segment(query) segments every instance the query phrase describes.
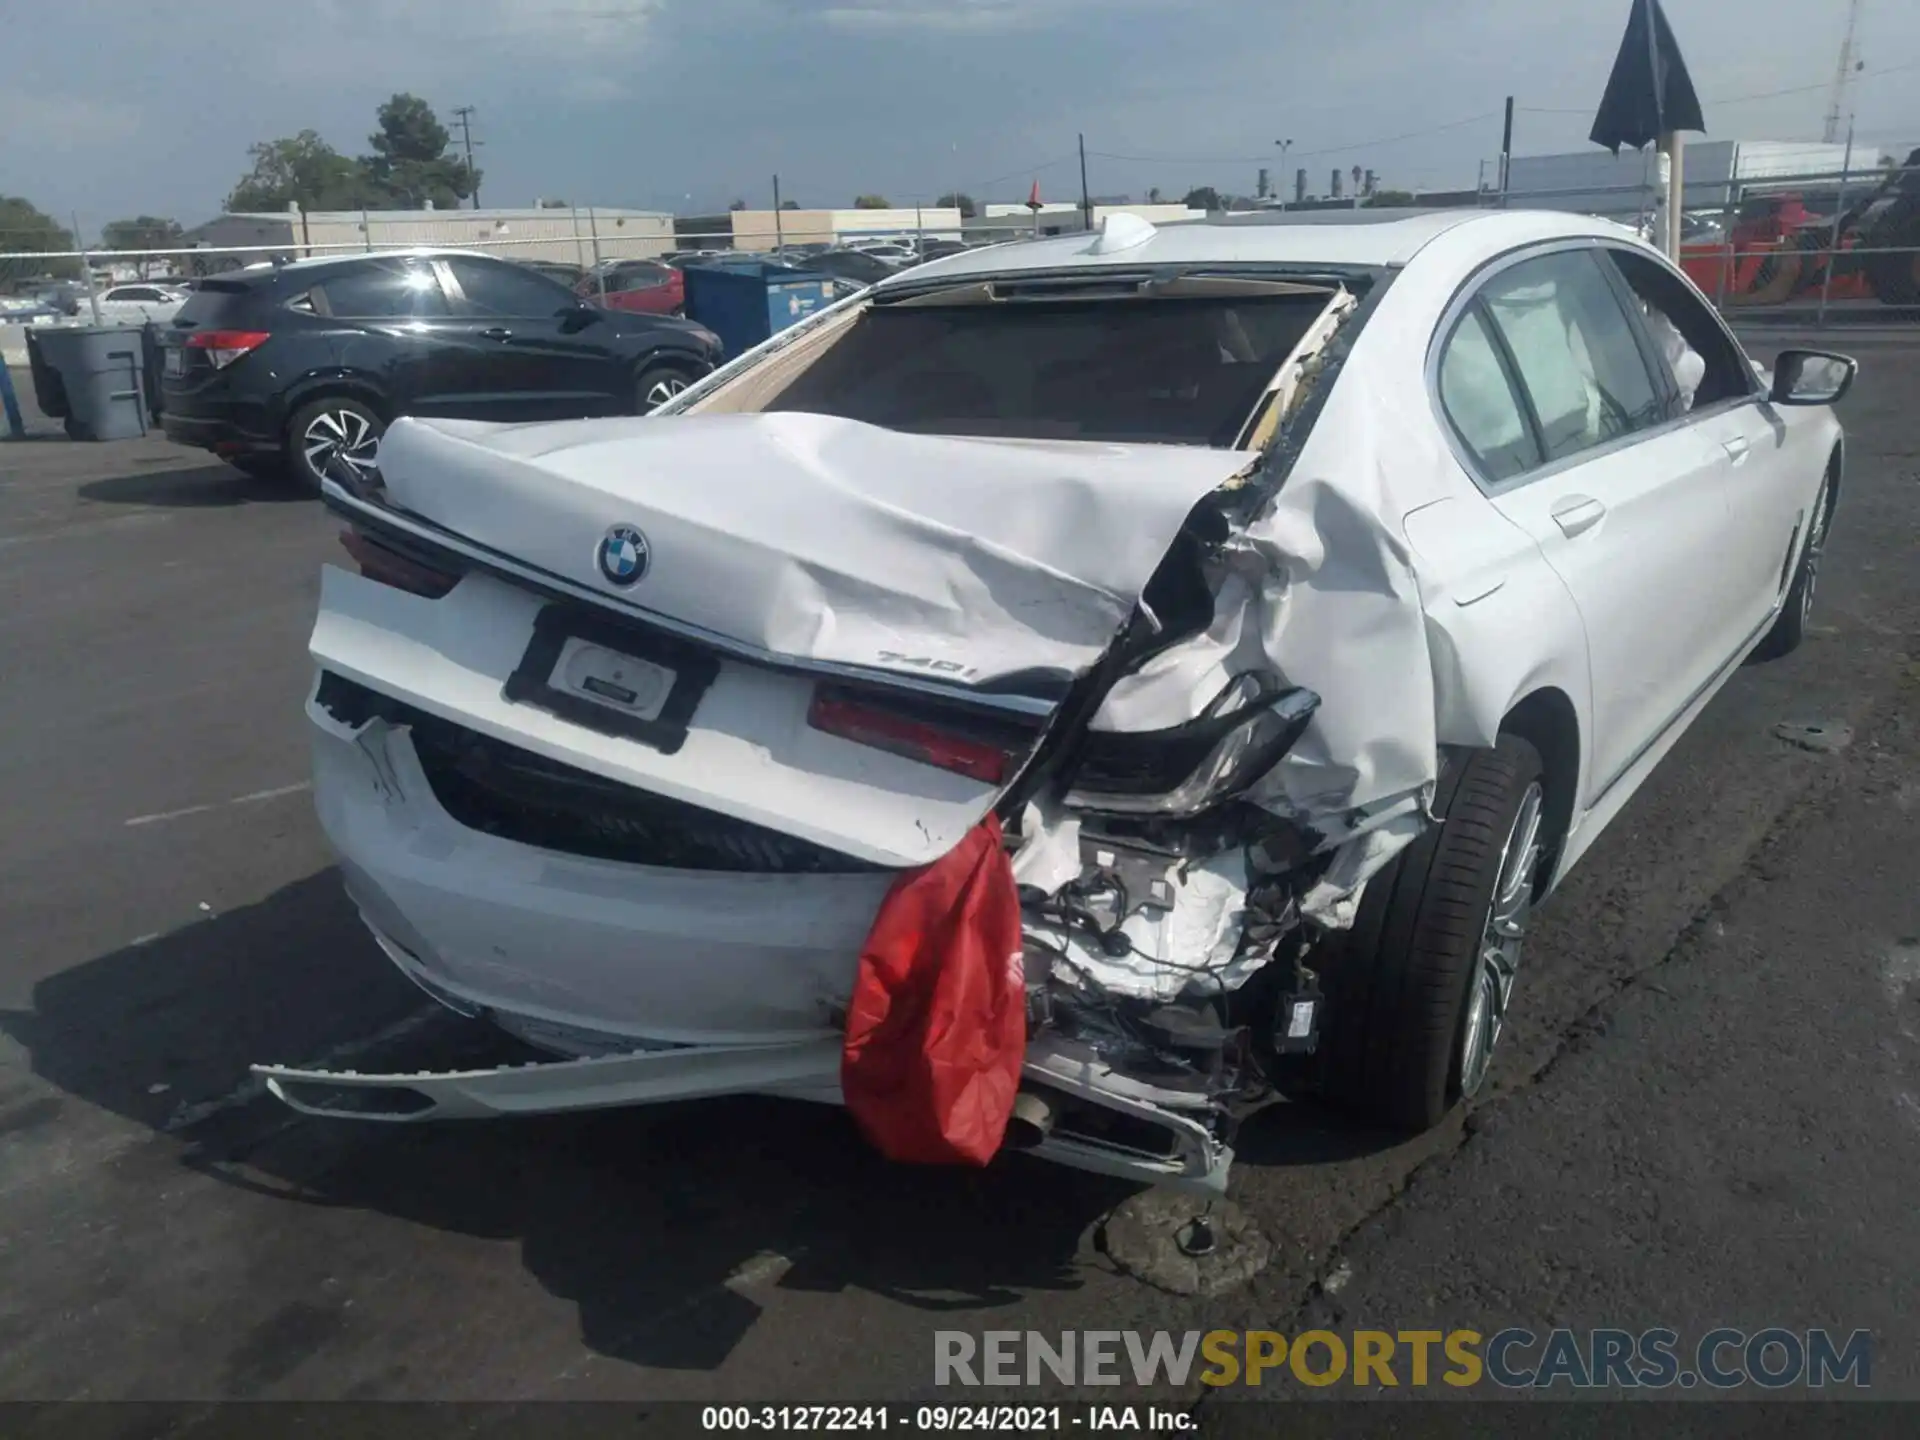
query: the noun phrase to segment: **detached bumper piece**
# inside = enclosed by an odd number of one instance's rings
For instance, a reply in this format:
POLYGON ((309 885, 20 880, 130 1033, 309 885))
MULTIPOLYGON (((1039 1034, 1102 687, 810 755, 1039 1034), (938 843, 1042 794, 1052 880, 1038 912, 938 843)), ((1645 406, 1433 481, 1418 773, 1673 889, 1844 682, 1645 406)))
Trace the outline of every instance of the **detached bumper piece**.
MULTIPOLYGON (((843 1041, 833 1035, 803 1044, 744 1047, 687 1047, 469 1071, 366 1074, 263 1065, 251 1067, 274 1096, 296 1111, 321 1118, 398 1123, 536 1115, 748 1094, 838 1101, 843 1041)), ((1023 1068, 1023 1081, 1051 1099, 1060 1116, 1032 1145, 1019 1146, 1037 1157, 1096 1173, 1213 1193, 1223 1193, 1233 1155, 1187 1107, 1194 1097, 1126 1080, 1099 1064, 1042 1043, 1034 1045, 1023 1068)))
POLYGON ((837 1087, 841 1053, 838 1036, 802 1045, 676 1047, 586 1059, 539 1062, 474 1071, 377 1074, 305 1070, 276 1066, 252 1066, 272 1094, 297 1111, 319 1117, 397 1122, 554 1113, 754 1093, 811 1092, 837 1087))

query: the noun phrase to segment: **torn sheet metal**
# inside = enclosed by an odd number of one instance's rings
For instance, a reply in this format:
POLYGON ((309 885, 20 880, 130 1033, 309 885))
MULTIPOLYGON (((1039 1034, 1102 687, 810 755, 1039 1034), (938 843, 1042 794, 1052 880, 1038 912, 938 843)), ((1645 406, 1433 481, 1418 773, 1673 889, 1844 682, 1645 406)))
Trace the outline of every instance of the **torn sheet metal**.
POLYGON ((453 420, 397 420, 381 444, 379 467, 394 502, 475 542, 630 604, 781 655, 981 682, 1027 670, 1077 675, 1095 661, 1121 627, 1194 504, 1253 463, 1246 453, 1185 447, 944 438, 900 433, 832 416, 778 413, 515 425, 453 420), (602 573, 597 551, 611 527, 639 528, 648 557, 638 579, 621 586, 602 573))
POLYGON ((1430 415, 1415 415, 1394 387, 1369 385, 1363 351, 1395 341, 1370 329, 1362 335, 1279 490, 1215 561, 1216 607, 1209 628, 1161 653, 1114 686, 1093 725, 1099 730, 1130 732, 1164 728, 1195 715, 1237 675, 1255 669, 1313 689, 1324 698, 1303 739, 1245 798, 1309 829, 1335 858, 1323 881, 1303 901, 1303 913, 1325 925, 1349 925, 1358 888, 1421 830, 1430 802, 1438 764, 1435 687, 1416 559, 1403 535, 1401 517, 1431 497, 1431 478, 1448 459, 1436 446, 1430 415))

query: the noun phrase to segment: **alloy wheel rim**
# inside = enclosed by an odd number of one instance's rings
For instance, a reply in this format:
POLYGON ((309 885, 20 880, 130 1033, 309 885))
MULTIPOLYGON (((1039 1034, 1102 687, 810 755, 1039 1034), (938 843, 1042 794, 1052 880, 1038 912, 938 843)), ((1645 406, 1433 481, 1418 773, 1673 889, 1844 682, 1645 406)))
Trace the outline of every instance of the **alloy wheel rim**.
POLYGON ((649 410, 660 407, 689 388, 687 381, 679 376, 667 376, 655 381, 649 388, 644 397, 644 402, 649 410))
POLYGON ((1804 582, 1801 588, 1801 620, 1803 627, 1811 615, 1817 583, 1819 565, 1830 518, 1830 487, 1823 486, 1816 507, 1803 561, 1804 569, 1804 582))
POLYGON ((365 475, 373 471, 379 438, 371 421, 357 412, 344 409, 319 413, 310 422, 303 436, 303 450, 308 466, 315 475, 325 477, 334 459, 344 461, 356 475, 365 475))
POLYGON ((1471 1097, 1482 1087, 1503 1027, 1532 910, 1537 869, 1542 849, 1543 791, 1540 782, 1528 785, 1502 849, 1497 878, 1480 939, 1461 1043, 1460 1068, 1462 1096, 1471 1097))

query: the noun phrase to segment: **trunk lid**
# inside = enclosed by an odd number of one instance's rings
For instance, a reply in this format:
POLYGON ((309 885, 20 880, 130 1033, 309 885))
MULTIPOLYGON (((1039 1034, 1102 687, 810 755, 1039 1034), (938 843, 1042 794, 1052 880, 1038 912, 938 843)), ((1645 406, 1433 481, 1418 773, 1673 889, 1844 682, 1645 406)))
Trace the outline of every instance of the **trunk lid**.
POLYGON ((1246 452, 1154 446, 963 440, 906 435, 827 416, 780 414, 502 426, 479 422, 399 420, 385 436, 378 461, 394 521, 418 521, 487 561, 438 600, 329 571, 311 648, 318 665, 462 727, 578 770, 882 865, 923 865, 947 851, 994 805, 1071 683, 1095 663, 1127 619, 1194 504, 1253 462, 1246 452), (1006 774, 974 763, 983 742, 1009 755, 1006 774), (652 686, 652 699, 611 704, 609 685, 627 695, 652 686))

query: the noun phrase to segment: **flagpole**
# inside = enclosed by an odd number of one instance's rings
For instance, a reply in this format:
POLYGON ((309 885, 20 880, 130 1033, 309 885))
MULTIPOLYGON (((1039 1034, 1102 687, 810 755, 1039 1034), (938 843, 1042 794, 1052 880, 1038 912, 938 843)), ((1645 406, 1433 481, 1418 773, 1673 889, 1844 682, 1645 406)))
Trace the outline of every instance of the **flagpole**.
POLYGON ((1669 158, 1666 207, 1665 248, 1669 257, 1677 264, 1681 257, 1682 216, 1684 188, 1683 171, 1683 141, 1680 131, 1669 131, 1661 137, 1660 148, 1669 158))

